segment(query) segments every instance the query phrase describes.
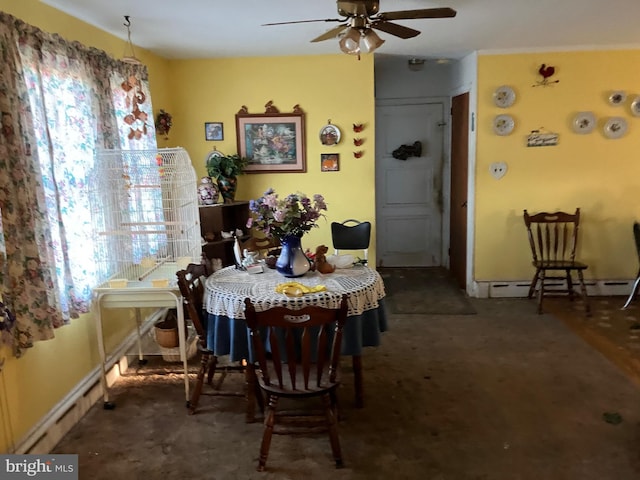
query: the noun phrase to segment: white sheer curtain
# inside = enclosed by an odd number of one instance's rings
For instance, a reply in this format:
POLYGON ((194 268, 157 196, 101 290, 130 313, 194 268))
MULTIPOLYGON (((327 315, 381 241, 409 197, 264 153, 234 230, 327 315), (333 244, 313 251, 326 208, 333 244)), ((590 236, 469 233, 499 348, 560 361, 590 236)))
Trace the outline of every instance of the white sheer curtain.
POLYGON ((7 155, 0 155, 0 178, 3 234, 7 254, 0 273, 4 302, 15 315, 15 320, 0 323, 1 339, 12 344, 17 355, 36 341, 53 338, 53 330, 88 310, 95 281, 90 215, 85 177, 94 166, 95 150, 105 148, 147 149, 156 147, 155 133, 146 67, 131 65, 112 59, 105 53, 42 31, 0 12, 0 46, 4 54, 0 75, 0 107, 2 111, 2 131, 0 149, 7 155))

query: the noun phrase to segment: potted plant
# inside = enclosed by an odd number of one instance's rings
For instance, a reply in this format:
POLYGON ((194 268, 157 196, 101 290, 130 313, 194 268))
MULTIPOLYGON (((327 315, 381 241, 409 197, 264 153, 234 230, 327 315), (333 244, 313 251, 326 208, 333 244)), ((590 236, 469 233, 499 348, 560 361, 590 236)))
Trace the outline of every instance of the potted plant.
POLYGON ((244 168, 250 159, 234 154, 232 155, 211 155, 207 160, 206 166, 208 175, 216 179, 221 194, 225 203, 233 203, 237 184, 237 175, 242 174, 244 168))

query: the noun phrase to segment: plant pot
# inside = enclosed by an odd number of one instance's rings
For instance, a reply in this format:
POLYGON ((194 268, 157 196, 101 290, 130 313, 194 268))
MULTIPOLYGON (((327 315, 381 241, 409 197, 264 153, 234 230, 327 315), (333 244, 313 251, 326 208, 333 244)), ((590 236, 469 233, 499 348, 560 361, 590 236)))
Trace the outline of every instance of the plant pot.
POLYGON ((236 190, 237 186, 237 177, 218 177, 217 181, 220 193, 225 203, 233 203, 235 199, 236 190))
POLYGON ((166 348, 175 348, 179 346, 178 330, 177 326, 171 327, 167 327, 163 324, 166 322, 159 322, 155 324, 155 335, 156 343, 160 346, 166 348))
MULTIPOLYGON (((177 314, 175 309, 169 309, 163 319, 158 321, 154 325, 154 330, 156 343, 160 346, 166 348, 177 348, 179 345, 179 340, 177 320, 177 314)), ((185 323, 185 337, 187 332, 185 323)))

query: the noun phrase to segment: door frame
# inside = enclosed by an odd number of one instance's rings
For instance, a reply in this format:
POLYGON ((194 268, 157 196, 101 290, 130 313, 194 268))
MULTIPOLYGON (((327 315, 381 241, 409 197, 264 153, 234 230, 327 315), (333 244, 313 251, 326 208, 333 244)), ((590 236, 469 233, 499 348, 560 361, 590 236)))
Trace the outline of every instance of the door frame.
MULTIPOLYGON (((378 106, 388 106, 411 105, 430 103, 441 103, 443 106, 443 114, 442 165, 442 215, 441 230, 440 234, 442 239, 440 256, 442 266, 449 268, 449 256, 448 252, 449 248, 450 210, 450 178, 451 162, 450 158, 451 146, 451 123, 450 119, 451 103, 451 97, 435 96, 418 96, 420 97, 392 98, 381 98, 375 100, 376 114, 378 106)), ((378 185, 378 152, 376 152, 375 159, 375 185, 378 185)), ((380 245, 378 229, 376 227, 376 245, 380 245)), ((378 203, 376 198, 375 204, 376 210, 375 215, 377 224, 378 212, 378 203)))
POLYGON ((475 193, 476 171, 476 153, 477 119, 476 113, 477 107, 477 86, 473 83, 467 83, 451 91, 451 98, 465 93, 469 93, 468 132, 468 167, 467 190, 467 233, 466 250, 466 291, 469 296, 476 297, 481 296, 479 290, 478 285, 474 277, 474 263, 475 259, 474 250, 475 246, 474 242, 475 234, 475 193))
POLYGON ((452 96, 451 121, 451 162, 450 233, 449 270, 459 287, 466 291, 467 283, 467 234, 468 219, 466 214, 468 202, 468 162, 469 108, 470 93, 466 92, 461 94, 452 96), (456 156, 452 155, 456 149, 456 156))

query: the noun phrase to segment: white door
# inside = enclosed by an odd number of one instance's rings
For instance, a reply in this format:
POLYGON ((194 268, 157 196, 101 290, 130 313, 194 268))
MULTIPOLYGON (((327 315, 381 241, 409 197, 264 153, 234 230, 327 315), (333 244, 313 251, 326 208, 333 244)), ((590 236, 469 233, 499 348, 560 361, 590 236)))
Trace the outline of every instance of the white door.
POLYGON ((442 238, 443 196, 442 190, 444 103, 404 99, 400 100, 378 100, 376 107, 376 229, 377 233, 376 254, 378 266, 392 267, 415 266, 423 267, 443 265, 442 252, 442 238), (403 145, 412 145, 417 141, 422 142, 422 153, 420 157, 411 156, 404 160, 397 159, 392 156, 394 150, 403 145))

